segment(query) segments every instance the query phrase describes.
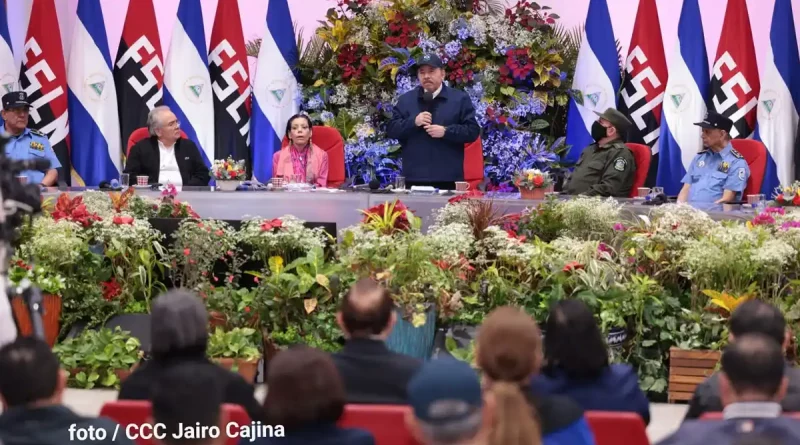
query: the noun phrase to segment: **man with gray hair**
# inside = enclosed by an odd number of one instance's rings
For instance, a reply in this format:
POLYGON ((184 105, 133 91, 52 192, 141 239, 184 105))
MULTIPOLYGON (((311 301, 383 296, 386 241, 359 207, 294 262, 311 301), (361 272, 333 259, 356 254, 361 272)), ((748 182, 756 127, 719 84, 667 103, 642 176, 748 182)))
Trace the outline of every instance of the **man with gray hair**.
POLYGON ((130 149, 124 172, 130 175, 131 186, 137 184, 137 176, 148 176, 148 184, 172 184, 176 186, 207 186, 210 179, 209 170, 203 157, 196 145, 180 130, 180 123, 174 113, 166 106, 155 107, 148 115, 147 126, 151 137, 141 140, 130 149))

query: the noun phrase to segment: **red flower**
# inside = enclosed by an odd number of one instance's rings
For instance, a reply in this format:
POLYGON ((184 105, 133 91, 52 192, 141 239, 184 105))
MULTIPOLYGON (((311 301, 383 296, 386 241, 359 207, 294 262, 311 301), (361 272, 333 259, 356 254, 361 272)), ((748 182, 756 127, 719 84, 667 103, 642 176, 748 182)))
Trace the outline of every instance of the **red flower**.
POLYGON ((127 216, 115 216, 113 219, 113 223, 117 225, 122 225, 124 224, 133 225, 134 219, 133 217, 127 216))
POLYGON ((191 254, 191 250, 189 248, 185 248, 183 252, 185 256, 189 256, 191 254))
POLYGON ((283 221, 278 218, 273 219, 268 221, 264 221, 261 225, 261 231, 270 231, 276 229, 280 229, 282 226, 282 222, 283 221))
POLYGON ((84 227, 90 227, 94 222, 103 220, 95 214, 89 213, 83 201, 83 196, 77 196, 73 199, 66 193, 62 193, 59 197, 55 206, 55 210, 52 214, 53 219, 57 221, 62 219, 66 219, 78 223, 84 227))
POLYGON ((505 65, 501 66, 499 70, 501 83, 509 85, 513 84, 515 80, 525 80, 533 73, 535 66, 529 56, 528 50, 524 48, 507 50, 506 55, 507 59, 505 65))
POLYGON ((230 283, 232 283, 234 279, 234 276, 230 275, 227 280, 230 283))
POLYGON ((215 232, 216 235, 221 237, 222 236, 224 235, 224 231, 220 229, 215 232))
MULTIPOLYGON (((409 210, 401 201, 397 200, 394 203, 391 216, 398 215, 394 224, 394 229, 406 231, 410 228, 410 222, 406 215, 406 211, 409 210)), ((382 219, 387 212, 389 203, 382 203, 365 210, 366 214, 362 220, 362 223, 368 223, 371 216, 376 216, 382 219)))
POLYGON ((452 204, 457 203, 464 200, 473 199, 481 199, 484 195, 480 190, 474 189, 475 190, 470 190, 466 193, 459 195, 453 197, 448 200, 448 203, 452 204))
POLYGON ((101 285, 103 289, 103 298, 108 301, 111 301, 117 297, 122 293, 122 288, 120 284, 116 280, 116 278, 112 278, 111 280, 106 282, 102 282, 101 285))
POLYGON ((792 204, 796 206, 800 206, 800 194, 796 194, 793 199, 792 202, 792 204))
POLYGON ((433 264, 434 264, 442 270, 447 270, 451 267, 450 266, 446 261, 442 260, 432 260, 433 264))
POLYGON ((251 312, 251 308, 248 306, 247 305, 244 309, 244 310, 246 313, 250 313, 251 312))
POLYGON ((534 177, 533 182, 534 186, 537 187, 541 187, 544 183, 544 177, 538 175, 534 177))
POLYGON ((22 268, 26 270, 31 270, 32 267, 21 260, 17 260, 15 264, 18 267, 22 268))
POLYGON ((571 262, 566 264, 562 270, 564 272, 571 272, 576 270, 583 269, 583 265, 577 261, 573 261, 571 262))

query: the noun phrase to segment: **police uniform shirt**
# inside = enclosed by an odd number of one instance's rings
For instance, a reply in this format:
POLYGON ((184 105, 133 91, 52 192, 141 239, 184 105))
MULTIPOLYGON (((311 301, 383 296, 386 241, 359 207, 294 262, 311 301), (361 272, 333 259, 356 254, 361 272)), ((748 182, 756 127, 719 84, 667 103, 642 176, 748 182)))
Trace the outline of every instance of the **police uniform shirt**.
POLYGON ((717 153, 709 149, 700 152, 693 159, 688 171, 681 182, 690 185, 688 202, 714 202, 722 198, 724 190, 736 191, 736 200, 741 199, 741 195, 745 188, 750 174, 749 166, 741 154, 733 148, 730 142, 723 150, 717 153))
MULTIPOLYGON (((50 169, 60 168, 61 165, 57 157, 52 149, 48 139, 44 134, 38 131, 26 128, 22 133, 16 136, 11 136, 5 148, 6 157, 16 160, 26 160, 40 158, 46 159, 50 161, 50 169)), ((45 177, 46 171, 41 171, 27 170, 20 173, 21 176, 27 176, 28 183, 33 184, 40 184, 45 177)))

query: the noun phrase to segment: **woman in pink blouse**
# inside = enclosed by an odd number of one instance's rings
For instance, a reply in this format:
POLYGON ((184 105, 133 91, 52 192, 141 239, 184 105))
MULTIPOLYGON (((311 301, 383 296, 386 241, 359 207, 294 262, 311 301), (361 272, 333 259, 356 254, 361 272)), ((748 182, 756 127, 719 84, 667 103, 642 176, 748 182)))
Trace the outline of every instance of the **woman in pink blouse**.
POLYGON ((289 145, 273 155, 273 177, 281 177, 289 181, 295 176, 300 176, 300 181, 323 187, 327 187, 328 165, 328 153, 312 143, 312 125, 309 116, 298 114, 291 117, 287 123, 286 134, 289 141, 289 145))

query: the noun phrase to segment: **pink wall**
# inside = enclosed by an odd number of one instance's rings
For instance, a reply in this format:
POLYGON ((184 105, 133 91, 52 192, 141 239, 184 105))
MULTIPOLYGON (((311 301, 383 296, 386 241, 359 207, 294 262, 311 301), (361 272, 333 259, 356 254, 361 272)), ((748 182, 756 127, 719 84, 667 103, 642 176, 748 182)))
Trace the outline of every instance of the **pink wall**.
MULTIPOLYGON (((747 0, 757 53, 760 65, 766 52, 774 0, 747 0)), ((288 0, 293 18, 309 37, 329 7, 335 6, 335 0, 288 0)), ((616 37, 621 43, 625 53, 632 33, 638 0, 607 0, 616 37)), ((714 59, 727 0, 700 0, 707 46, 710 58, 714 59)), ((116 54, 127 8, 128 0, 101 0, 105 17, 110 49, 113 61, 116 54)), ((268 0, 239 0, 245 39, 249 40, 258 37, 263 31, 268 0)), ((671 55, 675 43, 682 0, 657 0, 662 31, 667 57, 671 55)), ((27 21, 32 0, 14 0, 8 2, 10 27, 15 53, 19 59, 27 21)), ((550 4, 562 18, 562 23, 567 27, 577 26, 585 21, 589 0, 538 0, 542 4, 550 4)), ((163 48, 166 54, 179 0, 156 0, 156 12, 163 48)), ((78 0, 55 0, 61 24, 61 31, 66 53, 69 47, 71 31, 78 0)), ((201 0, 205 22, 206 36, 209 40, 218 0, 201 0)), ((792 0, 796 25, 800 25, 800 0, 792 0)), ((517 0, 506 0, 510 5, 517 0)))

